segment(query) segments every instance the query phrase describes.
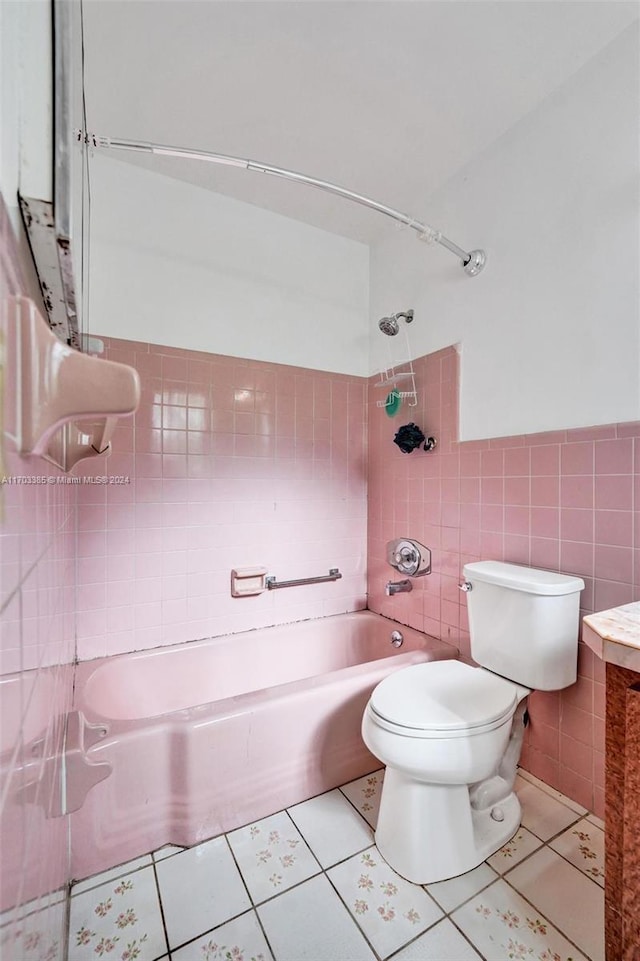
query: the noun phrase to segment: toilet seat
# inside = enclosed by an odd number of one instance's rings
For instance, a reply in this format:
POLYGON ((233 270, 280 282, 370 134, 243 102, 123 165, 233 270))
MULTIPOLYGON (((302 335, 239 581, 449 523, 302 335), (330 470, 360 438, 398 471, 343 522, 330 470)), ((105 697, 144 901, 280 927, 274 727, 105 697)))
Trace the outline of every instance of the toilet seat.
POLYGON ((458 738, 481 734, 502 726, 513 714, 518 702, 518 688, 512 682, 479 668, 475 668, 456 660, 445 660, 415 665, 390 674, 372 692, 369 708, 379 726, 401 735, 419 738, 458 738))

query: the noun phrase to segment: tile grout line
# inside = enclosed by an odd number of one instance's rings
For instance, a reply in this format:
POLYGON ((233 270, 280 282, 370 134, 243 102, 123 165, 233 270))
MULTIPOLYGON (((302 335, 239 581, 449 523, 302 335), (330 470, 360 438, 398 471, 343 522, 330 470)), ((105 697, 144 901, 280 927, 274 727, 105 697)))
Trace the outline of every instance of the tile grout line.
MULTIPOLYGON (((442 913, 443 916, 385 958, 390 959, 416 941, 446 918, 482 958, 483 956, 477 947, 458 926, 451 916, 456 911, 500 880, 504 880, 508 887, 520 897, 545 919, 550 926, 556 930, 570 943, 578 950, 581 950, 561 928, 551 921, 510 882, 507 876, 517 867, 523 864, 546 847, 554 854, 560 857, 572 868, 591 880, 599 890, 603 890, 596 880, 585 872, 577 865, 565 858, 562 854, 551 847, 551 842, 564 834, 571 828, 584 821, 597 830, 602 830, 599 826, 587 820, 590 812, 580 814, 567 805, 563 805, 575 815, 574 820, 546 840, 539 837, 534 831, 522 824, 517 828, 524 827, 540 843, 539 847, 523 858, 502 874, 495 872, 496 876, 487 884, 462 901, 449 911, 446 911, 424 885, 415 885, 424 891, 442 913)), ((307 849, 318 866, 319 870, 310 876, 300 881, 283 891, 278 892, 271 897, 258 902, 254 901, 238 863, 228 837, 229 831, 201 843, 205 843, 223 836, 232 858, 235 867, 239 874, 249 899, 250 907, 250 912, 254 914, 273 958, 278 961, 267 936, 257 911, 258 907, 270 902, 322 874, 326 876, 330 886, 347 912, 349 918, 371 949, 378 961, 385 961, 384 957, 377 952, 351 912, 344 899, 331 880, 327 872, 342 864, 371 847, 375 848, 375 839, 363 848, 348 855, 333 864, 323 867, 304 834, 295 822, 288 809, 284 808, 282 812, 274 812, 286 814, 295 829, 300 835, 307 849)), ((168 953, 166 957, 170 960, 172 951, 181 948, 249 912, 243 911, 231 918, 225 920, 207 931, 203 932, 176 948, 170 948, 164 915, 164 910, 157 872, 157 862, 155 858, 155 852, 149 852, 150 862, 154 870, 154 877, 159 900, 163 927, 168 953)), ((342 790, 343 785, 338 788, 340 794, 370 830, 375 830, 356 807, 354 803, 342 790)), ((102 883, 107 884, 128 873, 137 873, 150 865, 143 865, 130 872, 124 871, 115 877, 102 883)), ((166 860, 190 848, 183 848, 159 860, 166 860)), ((552 800, 562 804, 560 800, 547 792, 543 792, 552 800)), ((98 884, 80 893, 86 893, 102 885, 98 884)), ((484 861, 491 870, 496 871, 488 862, 484 861)), ((245 827, 257 822, 249 822, 245 827)))
MULTIPOLYGON (((170 957, 170 947, 164 909, 158 875, 155 863, 152 856, 151 863, 159 905, 161 920, 165 940, 166 952, 170 957)), ((163 958, 164 954, 158 957, 163 958)))
POLYGON ((251 905, 251 911, 254 915, 270 952, 274 960, 276 956, 257 910, 257 905, 254 900, 250 891, 247 883, 236 859, 234 851, 227 834, 225 834, 225 839, 233 860, 233 862, 241 878, 251 905))

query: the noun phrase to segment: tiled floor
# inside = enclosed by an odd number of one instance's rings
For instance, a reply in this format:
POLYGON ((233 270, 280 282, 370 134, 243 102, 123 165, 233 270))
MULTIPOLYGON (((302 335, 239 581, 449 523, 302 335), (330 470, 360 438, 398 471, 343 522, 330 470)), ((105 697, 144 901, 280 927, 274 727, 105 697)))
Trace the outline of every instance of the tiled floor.
POLYGON ((602 824, 582 808, 523 772, 516 785, 523 807, 522 827, 508 844, 472 872, 454 879, 422 887, 403 880, 382 860, 372 840, 384 772, 378 772, 189 850, 170 847, 74 886, 71 903, 69 961, 157 961, 387 961, 503 961, 604 961, 603 884, 604 845, 602 824))

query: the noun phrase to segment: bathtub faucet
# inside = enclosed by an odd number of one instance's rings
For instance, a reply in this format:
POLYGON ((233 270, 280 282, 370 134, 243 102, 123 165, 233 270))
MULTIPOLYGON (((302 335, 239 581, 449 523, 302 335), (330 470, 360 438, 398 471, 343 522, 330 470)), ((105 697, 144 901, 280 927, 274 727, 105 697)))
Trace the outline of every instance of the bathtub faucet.
POLYGON ((398 582, 387 582, 385 589, 386 595, 390 596, 404 592, 410 592, 412 589, 412 582, 408 579, 404 579, 398 582))

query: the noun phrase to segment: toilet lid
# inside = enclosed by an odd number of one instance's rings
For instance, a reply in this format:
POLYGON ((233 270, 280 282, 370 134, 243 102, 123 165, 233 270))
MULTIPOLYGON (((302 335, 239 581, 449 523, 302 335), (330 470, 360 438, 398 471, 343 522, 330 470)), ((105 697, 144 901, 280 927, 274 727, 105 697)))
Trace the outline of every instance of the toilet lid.
POLYGON ((480 669, 472 667, 456 660, 443 660, 415 665, 390 674, 376 687, 369 702, 375 714, 397 726, 445 734, 457 731, 463 732, 497 722, 513 712, 517 703, 517 689, 511 682, 480 669))

